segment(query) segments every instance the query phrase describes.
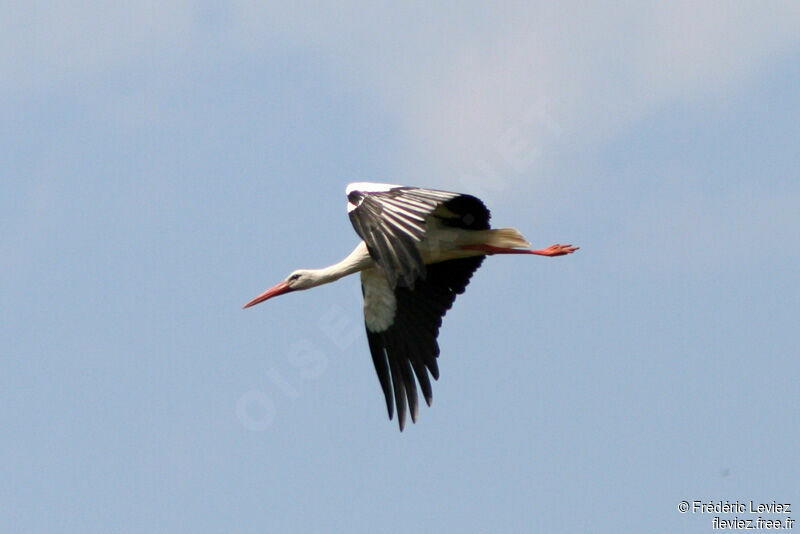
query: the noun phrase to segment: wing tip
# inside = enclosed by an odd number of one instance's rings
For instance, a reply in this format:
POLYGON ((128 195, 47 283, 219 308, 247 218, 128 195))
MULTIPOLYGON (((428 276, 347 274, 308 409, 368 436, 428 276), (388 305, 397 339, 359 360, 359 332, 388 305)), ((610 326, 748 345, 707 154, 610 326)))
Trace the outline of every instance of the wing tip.
POLYGON ((354 191, 359 191, 367 193, 372 193, 385 192, 395 188, 404 187, 400 185, 383 183, 369 182, 352 182, 346 185, 345 194, 348 195, 354 191))

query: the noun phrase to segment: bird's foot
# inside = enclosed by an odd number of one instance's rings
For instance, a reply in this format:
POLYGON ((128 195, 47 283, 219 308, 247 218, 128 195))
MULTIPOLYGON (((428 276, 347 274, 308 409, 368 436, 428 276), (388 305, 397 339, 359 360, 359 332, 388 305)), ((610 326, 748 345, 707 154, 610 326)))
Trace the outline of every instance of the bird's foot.
POLYGON ((545 249, 535 250, 529 251, 534 254, 551 257, 560 256, 572 253, 579 249, 579 247, 572 246, 571 244, 562 245, 560 244, 555 244, 550 246, 545 249))

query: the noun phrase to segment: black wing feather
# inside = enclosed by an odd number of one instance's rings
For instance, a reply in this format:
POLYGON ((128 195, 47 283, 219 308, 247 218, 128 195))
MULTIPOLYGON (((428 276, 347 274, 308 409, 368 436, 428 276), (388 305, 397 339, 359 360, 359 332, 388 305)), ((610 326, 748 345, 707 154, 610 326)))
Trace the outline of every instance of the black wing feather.
POLYGON ((459 259, 428 265, 426 279, 418 280, 414 288, 399 286, 395 288, 397 305, 394 323, 387 329, 378 333, 367 330, 370 349, 375 366, 386 400, 390 420, 393 414, 391 389, 393 389, 400 430, 404 429, 406 406, 410 409, 412 420, 416 420, 418 405, 417 392, 414 377, 415 373, 426 402, 430 405, 432 397, 431 385, 427 373, 438 380, 439 372, 437 362, 439 351, 437 338, 443 317, 452 306, 457 295, 463 293, 471 277, 481 264, 484 256, 459 259))
POLYGON ((463 194, 443 203, 446 208, 457 216, 453 218, 440 218, 444 224, 453 227, 472 230, 485 230, 490 228, 490 212, 483 203, 482 201, 471 195, 463 194))
POLYGON ((392 393, 391 378, 388 359, 385 352, 381 334, 373 333, 367 329, 367 338, 375 369, 379 379, 384 395, 390 420, 393 416, 394 403, 392 399, 392 393))

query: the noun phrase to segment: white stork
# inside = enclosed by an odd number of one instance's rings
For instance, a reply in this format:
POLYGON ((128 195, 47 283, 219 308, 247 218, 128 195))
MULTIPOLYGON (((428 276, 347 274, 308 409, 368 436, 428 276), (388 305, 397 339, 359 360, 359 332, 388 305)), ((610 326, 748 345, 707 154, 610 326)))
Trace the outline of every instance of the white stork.
POLYGON ((490 212, 480 200, 470 195, 406 186, 362 182, 349 184, 346 190, 349 217, 357 233, 362 239, 353 252, 340 262, 322 269, 303 269, 294 271, 284 280, 245 304, 244 309, 278 295, 319 286, 357 272, 361 273, 366 332, 373 361, 385 398, 390 420, 396 405, 400 431, 404 428, 407 405, 414 423, 418 414, 416 379, 429 407, 433 398, 428 372, 435 379, 439 378, 437 336, 443 317, 458 295, 462 293, 486 255, 501 254, 531 254, 545 256, 560 256, 574 252, 578 247, 556 244, 542 250, 533 250, 519 231, 513 228, 489 229, 490 212))

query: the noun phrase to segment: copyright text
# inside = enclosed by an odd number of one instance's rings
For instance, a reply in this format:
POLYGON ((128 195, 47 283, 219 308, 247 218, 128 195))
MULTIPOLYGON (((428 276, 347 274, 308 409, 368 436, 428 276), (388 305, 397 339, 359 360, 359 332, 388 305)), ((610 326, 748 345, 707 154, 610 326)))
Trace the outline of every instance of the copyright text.
POLYGON ((712 515, 712 529, 751 530, 771 530, 792 529, 795 521, 789 515, 793 509, 791 503, 781 502, 774 500, 769 502, 729 500, 708 501, 698 500, 689 501, 685 500, 678 504, 679 513, 704 514, 712 515), (732 517, 723 517, 726 515, 735 515, 732 517))

